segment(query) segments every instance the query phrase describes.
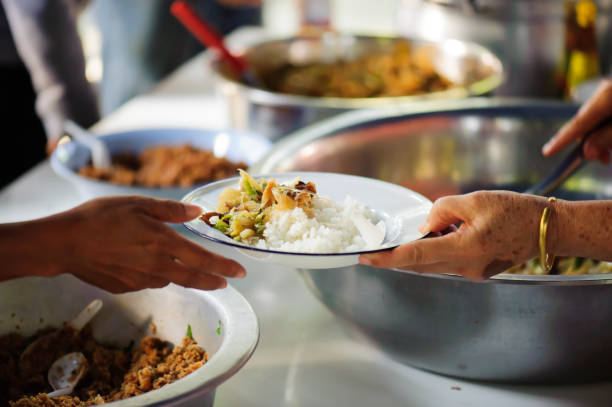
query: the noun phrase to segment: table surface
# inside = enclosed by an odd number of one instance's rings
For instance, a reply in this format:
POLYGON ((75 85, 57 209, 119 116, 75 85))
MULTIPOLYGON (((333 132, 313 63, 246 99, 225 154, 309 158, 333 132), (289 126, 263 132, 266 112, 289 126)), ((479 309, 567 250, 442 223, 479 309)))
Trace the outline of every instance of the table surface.
MULTIPOLYGON (((261 335, 257 350, 245 367, 221 386, 217 392, 215 406, 401 406, 534 406, 608 406, 612 404, 612 382, 570 386, 528 386, 491 384, 467 381, 437 375, 397 363, 372 346, 363 342, 343 328, 340 322, 312 296, 298 274, 293 270, 248 259, 229 248, 219 248, 221 254, 235 257, 247 268, 248 277, 230 282, 250 301, 259 318, 261 335)), ((96 125, 94 130, 102 132, 134 128, 185 127, 223 129, 227 124, 224 102, 213 93, 207 62, 209 55, 202 53, 186 63, 149 93, 133 99, 96 125)), ((54 174, 48 161, 40 164, 0 192, 0 222, 10 222, 40 217, 72 207, 84 200, 72 186, 54 174)))

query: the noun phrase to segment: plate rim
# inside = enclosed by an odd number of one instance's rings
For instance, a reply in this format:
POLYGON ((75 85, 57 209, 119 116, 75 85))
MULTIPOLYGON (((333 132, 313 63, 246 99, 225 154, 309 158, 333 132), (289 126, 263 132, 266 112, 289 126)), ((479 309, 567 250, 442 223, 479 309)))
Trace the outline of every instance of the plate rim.
MULTIPOLYGON (((304 252, 293 252, 270 249, 264 249, 232 242, 202 233, 194 228, 189 223, 196 219, 191 220, 183 223, 183 226, 196 235, 214 242, 240 249, 250 250, 273 255, 304 256, 311 257, 330 257, 351 256, 375 253, 394 249, 407 242, 392 244, 388 246, 375 249, 350 252, 318 253, 304 252)), ((408 188, 392 183, 374 178, 349 174, 315 171, 290 171, 286 172, 282 172, 258 174, 250 174, 251 176, 268 178, 273 177, 285 176, 289 177, 294 176, 299 176, 303 174, 330 175, 360 179, 369 182, 373 181, 379 183, 384 184, 399 191, 403 190, 408 191, 412 194, 429 203, 430 207, 433 206, 433 202, 421 194, 408 188)), ((192 203, 188 200, 199 191, 203 189, 213 189, 217 187, 221 184, 232 183, 240 180, 240 176, 235 176, 207 184, 199 187, 191 191, 182 198, 180 202, 187 203, 192 203)), ((422 239, 425 235, 421 234, 422 236, 412 241, 422 239)))

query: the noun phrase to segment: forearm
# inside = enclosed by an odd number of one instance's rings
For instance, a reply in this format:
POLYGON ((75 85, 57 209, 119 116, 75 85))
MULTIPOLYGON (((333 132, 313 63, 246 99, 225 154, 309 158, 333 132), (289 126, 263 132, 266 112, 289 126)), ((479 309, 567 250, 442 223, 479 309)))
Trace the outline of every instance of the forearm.
POLYGON ((0 268, 0 281, 32 275, 37 276, 53 276, 61 273, 63 268, 62 264, 66 261, 69 254, 71 245, 67 244, 70 240, 70 228, 66 228, 55 216, 37 220, 0 225, 0 260, 2 264, 0 268))
POLYGON ((43 121, 47 135, 50 139, 55 139, 63 135, 63 123, 66 118, 71 118, 84 126, 90 126, 99 119, 96 97, 92 88, 85 78, 85 63, 81 43, 77 33, 74 18, 69 2, 57 0, 1 0, 7 17, 15 44, 21 58, 28 70, 37 93, 36 110, 43 121))
POLYGON ((549 238, 550 252, 560 256, 577 256, 612 261, 612 201, 581 201, 577 202, 559 201, 553 208, 553 213, 549 227, 549 233, 552 232, 549 238))

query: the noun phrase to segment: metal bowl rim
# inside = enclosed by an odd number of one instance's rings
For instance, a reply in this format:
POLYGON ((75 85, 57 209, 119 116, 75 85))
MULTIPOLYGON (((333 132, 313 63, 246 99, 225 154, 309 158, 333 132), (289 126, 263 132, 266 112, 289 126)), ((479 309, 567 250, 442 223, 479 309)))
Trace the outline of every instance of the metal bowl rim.
MULTIPOLYGON (((331 135, 363 126, 368 126, 376 122, 397 120, 403 118, 409 119, 449 113, 458 115, 464 113, 494 112, 502 116, 506 113, 510 114, 519 110, 547 109, 562 114, 577 110, 577 105, 556 101, 543 99, 509 98, 473 98, 461 101, 426 102, 416 107, 404 107, 385 110, 364 110, 344 113, 311 125, 297 131, 280 140, 264 157, 252 166, 250 170, 253 174, 273 172, 279 171, 275 167, 279 165, 288 154, 313 141, 321 138, 321 135, 331 135)), ((487 283, 515 283, 569 285, 589 285, 608 284, 612 283, 612 274, 571 275, 535 275, 499 274, 484 282, 487 283)), ((427 274, 421 275, 414 272, 395 269, 385 269, 431 278, 453 279, 464 281, 470 281, 460 276, 444 274, 427 274)))

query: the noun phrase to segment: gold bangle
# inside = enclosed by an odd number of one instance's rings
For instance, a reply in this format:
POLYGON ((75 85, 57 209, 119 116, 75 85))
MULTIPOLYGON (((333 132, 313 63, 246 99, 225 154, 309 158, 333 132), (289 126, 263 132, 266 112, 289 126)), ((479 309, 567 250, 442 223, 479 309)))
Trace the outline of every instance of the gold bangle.
MULTIPOLYGON (((544 271, 548 272, 552 269, 555 260, 555 256, 551 254, 547 253, 546 246, 547 232, 551 209, 550 207, 546 207, 543 212, 540 223, 539 234, 539 241, 540 263, 541 266, 544 271)), ((552 203, 556 201, 556 197, 550 197, 547 201, 552 203)))

